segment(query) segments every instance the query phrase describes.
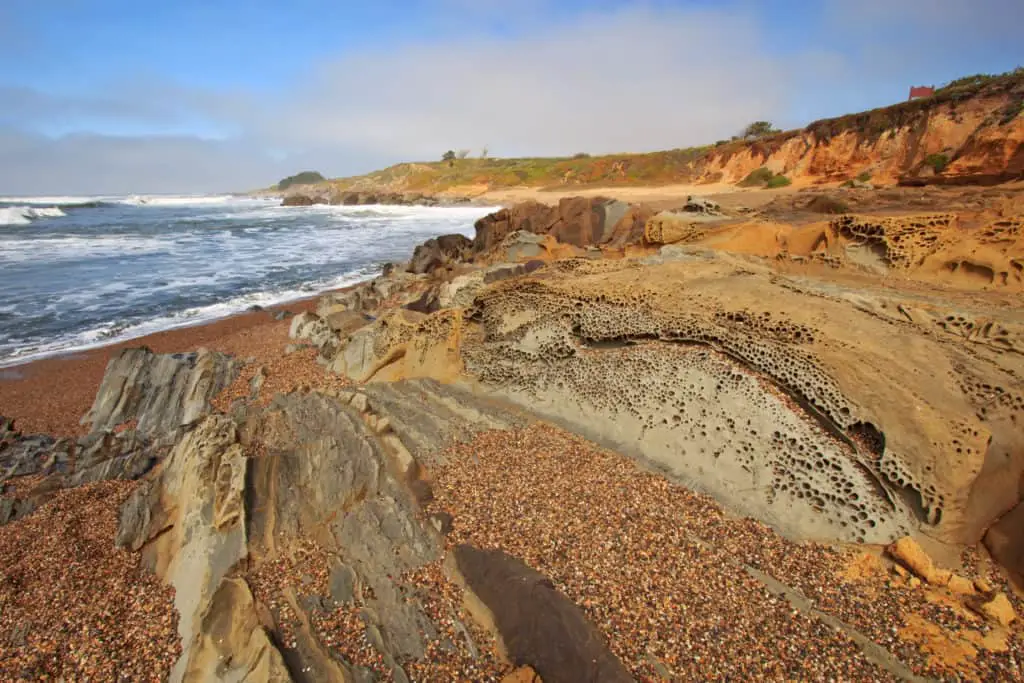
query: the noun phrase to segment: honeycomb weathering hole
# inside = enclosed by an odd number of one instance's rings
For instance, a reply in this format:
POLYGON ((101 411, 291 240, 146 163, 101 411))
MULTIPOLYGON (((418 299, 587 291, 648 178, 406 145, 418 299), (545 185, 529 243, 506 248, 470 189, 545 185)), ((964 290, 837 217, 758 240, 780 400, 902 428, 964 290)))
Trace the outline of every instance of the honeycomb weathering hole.
MULTIPOLYGON (((570 425, 576 431, 623 452, 654 462, 691 487, 708 492, 733 511, 761 519, 791 537, 881 543, 905 532, 911 513, 894 497, 886 496, 885 487, 860 461, 856 450, 828 430, 773 383, 729 357, 706 346, 681 345, 659 341, 639 341, 629 346, 599 345, 541 363, 518 365, 506 352, 493 354, 485 347, 472 353, 467 366, 484 381, 539 413, 570 425)), ((884 436, 872 426, 863 422, 855 431, 871 452, 884 450, 884 436)))

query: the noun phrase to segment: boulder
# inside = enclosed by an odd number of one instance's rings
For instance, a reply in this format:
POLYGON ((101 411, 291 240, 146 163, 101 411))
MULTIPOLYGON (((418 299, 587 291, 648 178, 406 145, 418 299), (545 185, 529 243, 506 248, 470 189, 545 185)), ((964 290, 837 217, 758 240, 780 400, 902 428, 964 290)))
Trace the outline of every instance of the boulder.
POLYGON ((642 243, 647 222, 658 213, 646 204, 630 205, 627 210, 613 227, 608 235, 607 242, 611 247, 617 248, 642 243))
MULTIPOLYGON (((626 203, 602 197, 571 197, 562 199, 557 206, 550 206, 534 201, 523 202, 480 219, 476 224, 476 236, 473 243, 473 251, 477 254, 488 252, 503 244, 509 236, 517 232, 538 235, 550 235, 560 242, 583 248, 605 244, 611 241, 616 234, 628 229, 624 225, 632 225, 636 220, 635 215, 631 215, 631 206, 626 203)), ((533 258, 540 255, 535 247, 525 258, 533 258)), ((504 260, 519 260, 519 256, 507 255, 504 260)))
POLYGON ((948 570, 937 568, 934 564, 932 559, 912 537, 907 536, 899 539, 888 548, 889 553, 920 578, 933 585, 947 585, 953 574, 948 570))
POLYGON ((687 198, 687 200, 683 207, 683 211, 712 215, 721 215, 721 208, 718 203, 701 196, 692 195, 687 198))
POLYGON ((595 198, 574 197, 561 199, 558 206, 558 220, 549 233, 560 242, 580 247, 599 243, 603 240, 604 224, 604 207, 606 202, 611 201, 600 198, 595 198))
POLYGON ((997 623, 1003 627, 1008 627, 1017 617, 1013 607, 1006 595, 1003 593, 998 593, 988 601, 977 603, 976 611, 995 623, 997 623))
POLYGON ((323 318, 331 330, 335 333, 338 338, 345 338, 353 332, 366 325, 370 322, 364 314, 355 311, 343 310, 335 310, 330 312, 323 318))
POLYGON ((299 194, 294 194, 284 197, 281 206, 293 207, 300 206, 311 206, 317 203, 314 198, 307 195, 299 194))
POLYGON ((288 334, 290 338, 296 340, 306 340, 321 350, 321 355, 332 356, 339 342, 338 337, 327 322, 317 314, 309 312, 304 312, 294 317, 288 334))
POLYGON ((178 428, 193 422, 210 410, 210 401, 235 379, 242 363, 223 354, 202 350, 193 353, 157 355, 147 348, 125 349, 110 361, 92 406, 82 420, 82 424, 92 424, 92 432, 109 431, 128 422, 135 422, 135 431, 145 439, 174 433, 178 428))
POLYGON ((425 274, 451 263, 467 260, 472 254, 472 242, 464 236, 459 234, 449 234, 428 240, 424 243, 416 247, 408 268, 408 272, 416 274, 425 274))
POLYGON ((476 234, 473 243, 473 251, 477 254, 487 252, 500 244, 510 234, 517 231, 546 235, 558 217, 558 209, 535 201, 530 200, 499 211, 484 217, 477 221, 475 225, 476 234))
POLYGON ((508 262, 516 262, 528 259, 536 259, 545 253, 545 237, 540 235, 523 231, 516 231, 507 235, 492 253, 496 259, 508 262))

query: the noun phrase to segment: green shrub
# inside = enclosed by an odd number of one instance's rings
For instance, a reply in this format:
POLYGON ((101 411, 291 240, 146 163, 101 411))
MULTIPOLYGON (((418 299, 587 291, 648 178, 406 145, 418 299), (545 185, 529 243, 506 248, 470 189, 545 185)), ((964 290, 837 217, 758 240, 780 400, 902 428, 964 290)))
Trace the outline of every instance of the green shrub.
POLYGON ((738 185, 742 187, 749 187, 763 185, 771 180, 774 175, 772 171, 766 167, 761 167, 749 173, 747 177, 742 180, 738 185))
POLYGON ((304 171, 281 180, 277 185, 278 190, 284 190, 293 185, 314 184, 326 180, 319 172, 313 171, 304 171))
POLYGON ((783 175, 775 175, 768 180, 766 186, 769 189, 779 188, 788 186, 791 184, 791 180, 787 177, 783 175))
POLYGON ((936 174, 942 173, 949 163, 949 158, 944 154, 929 154, 924 160, 925 164, 932 167, 936 174))
POLYGON ((870 171, 865 170, 856 176, 856 180, 857 180, 863 183, 869 182, 872 177, 870 171))
POLYGON ((755 121, 747 126, 742 133, 742 137, 748 139, 764 137, 782 132, 774 127, 771 122, 765 121, 755 121))
POLYGON ((580 152, 573 155, 572 159, 585 159, 590 157, 591 155, 588 153, 584 152, 580 152))

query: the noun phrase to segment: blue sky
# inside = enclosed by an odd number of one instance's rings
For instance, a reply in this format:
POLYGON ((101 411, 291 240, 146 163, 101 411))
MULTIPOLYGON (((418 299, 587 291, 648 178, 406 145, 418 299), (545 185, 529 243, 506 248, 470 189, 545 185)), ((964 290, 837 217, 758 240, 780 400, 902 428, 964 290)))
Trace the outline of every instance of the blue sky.
POLYGON ((0 5, 0 194, 215 191, 266 185, 295 170, 314 167, 331 176, 358 173, 402 160, 435 158, 448 148, 489 149, 498 156, 638 151, 702 144, 731 135, 749 121, 765 117, 784 127, 902 100, 910 84, 938 84, 968 73, 1006 71, 1024 63, 1018 28, 1024 24, 1024 2, 1017 0, 702 1, 540 0, 380 0, 376 2, 192 0, 162 3, 115 0, 4 0, 0 5))

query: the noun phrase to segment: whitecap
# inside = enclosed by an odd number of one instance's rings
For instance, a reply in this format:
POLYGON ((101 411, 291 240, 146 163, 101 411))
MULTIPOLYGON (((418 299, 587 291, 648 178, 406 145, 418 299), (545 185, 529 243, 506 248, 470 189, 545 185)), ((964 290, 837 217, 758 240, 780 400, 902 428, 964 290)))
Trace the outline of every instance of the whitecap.
POLYGON ((44 207, 40 208, 28 206, 9 206, 11 207, 0 208, 0 225, 25 225, 38 218, 54 218, 67 216, 59 207, 44 207))
POLYGON ((249 293, 210 305, 185 309, 139 322, 111 321, 88 330, 26 347, 22 347, 6 358, 0 358, 0 368, 18 365, 38 359, 66 353, 78 352, 122 342, 160 332, 203 324, 244 312, 253 306, 268 307, 284 304, 357 283, 376 274, 378 268, 368 266, 346 273, 339 277, 309 283, 293 288, 249 293))

